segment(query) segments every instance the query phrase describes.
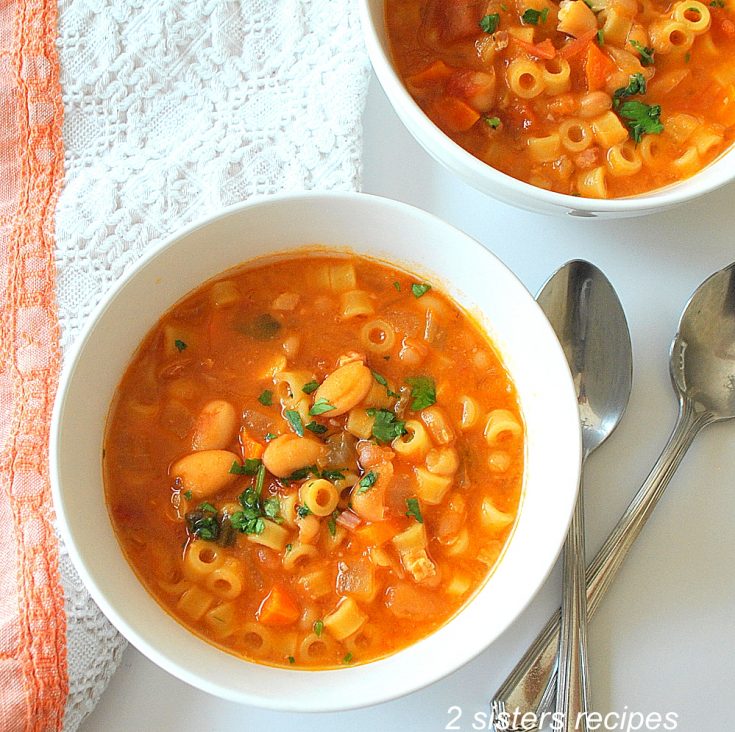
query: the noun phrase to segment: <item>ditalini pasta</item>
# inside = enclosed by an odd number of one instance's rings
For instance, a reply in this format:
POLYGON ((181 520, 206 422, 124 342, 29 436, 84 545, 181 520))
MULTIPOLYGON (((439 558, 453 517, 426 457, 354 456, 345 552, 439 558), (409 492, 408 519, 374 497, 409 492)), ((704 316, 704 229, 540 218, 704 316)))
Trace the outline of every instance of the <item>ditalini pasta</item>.
POLYGON ((469 0, 386 0, 386 22, 396 68, 410 93, 434 123, 469 152, 504 173, 549 190, 586 197, 615 198, 647 192, 691 176, 729 147, 735 136, 735 0, 713 0, 709 3, 657 0, 469 0))
MULTIPOLYGON (((106 428, 104 462, 105 487, 110 516, 125 555, 146 587, 168 612, 196 634, 227 651, 252 661, 295 668, 331 668, 370 661, 394 652, 431 633, 452 617, 482 584, 500 556, 518 512, 523 472, 524 427, 514 387, 496 351, 474 321, 439 290, 404 272, 367 259, 312 252, 244 266, 199 287, 164 315, 137 350, 118 389, 106 428)), ((564 133, 554 133, 558 146, 594 133, 580 118, 564 133)), ((632 164, 622 146, 620 166, 632 164)), ((564 64, 554 67, 554 76, 564 75, 564 64)))

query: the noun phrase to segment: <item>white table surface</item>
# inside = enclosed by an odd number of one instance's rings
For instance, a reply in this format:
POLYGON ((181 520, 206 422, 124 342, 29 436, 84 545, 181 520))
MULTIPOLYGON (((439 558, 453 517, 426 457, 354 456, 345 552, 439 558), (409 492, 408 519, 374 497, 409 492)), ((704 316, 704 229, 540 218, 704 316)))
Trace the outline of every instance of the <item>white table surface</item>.
MULTIPOLYGON (((735 187, 724 188, 707 198, 660 215, 616 221, 552 218, 519 211, 484 196, 453 178, 423 152, 398 121, 376 81, 372 81, 365 118, 364 189, 425 208, 477 238, 504 261, 534 293, 559 265, 572 258, 586 258, 601 268, 616 287, 630 323, 634 350, 634 387, 626 416, 617 432, 588 462, 586 472, 588 551, 596 551, 654 463, 675 421, 676 405, 668 375, 668 351, 683 304, 703 279, 735 258, 735 187)), ((589 628, 593 706, 599 711, 677 713, 681 732, 719 731, 735 728, 730 703, 735 684, 733 657, 735 650, 735 449, 735 422, 711 426, 697 439, 589 628)), ((454 729, 469 730, 483 728, 473 715, 488 711, 486 702, 559 602, 559 566, 529 607, 498 641, 457 673, 408 697, 372 708, 330 715, 303 715, 276 713, 226 702, 192 688, 165 673, 131 647, 101 701, 82 726, 83 732, 268 730, 272 732, 320 732, 337 728, 358 732, 420 730, 424 732, 444 730, 451 719, 449 707, 461 707, 462 715, 454 729)))

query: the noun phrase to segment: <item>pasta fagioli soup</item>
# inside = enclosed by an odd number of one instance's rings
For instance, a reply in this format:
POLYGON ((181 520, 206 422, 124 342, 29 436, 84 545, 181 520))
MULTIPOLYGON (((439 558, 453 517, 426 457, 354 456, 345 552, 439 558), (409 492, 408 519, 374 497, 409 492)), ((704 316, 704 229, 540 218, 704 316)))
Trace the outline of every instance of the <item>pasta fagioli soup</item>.
POLYGON ((616 198, 645 193, 690 177, 730 147, 735 136, 735 7, 732 0, 560 0, 386 0, 386 21, 394 63, 409 92, 434 123, 470 153, 500 171, 544 189, 591 198, 616 198))
POLYGON ((115 532, 127 558, 145 586, 168 613, 200 637, 247 660, 292 668, 331 668, 367 662, 392 653, 428 635, 450 619, 484 582, 499 558, 517 516, 522 487, 525 432, 515 389, 492 343, 468 314, 431 284, 385 264, 354 256, 331 256, 315 251, 243 266, 199 287, 166 313, 138 348, 117 390, 106 427, 104 461, 106 500, 115 532))

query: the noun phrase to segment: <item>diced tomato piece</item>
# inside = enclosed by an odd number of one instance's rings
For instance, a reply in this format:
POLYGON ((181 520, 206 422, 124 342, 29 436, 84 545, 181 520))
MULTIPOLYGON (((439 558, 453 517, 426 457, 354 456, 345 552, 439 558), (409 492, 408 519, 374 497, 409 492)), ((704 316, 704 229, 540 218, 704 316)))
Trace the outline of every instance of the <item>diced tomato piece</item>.
POLYGON ((528 53, 538 58, 550 60, 556 56, 557 51, 550 39, 546 38, 543 42, 536 44, 529 43, 518 38, 513 37, 513 41, 526 51, 528 53))
POLYGON ((605 53, 594 43, 589 43, 586 53, 585 62, 585 71, 587 87, 588 91, 596 91, 605 88, 609 76, 616 70, 616 66, 609 56, 605 53))
POLYGON ((300 609, 296 602, 286 590, 279 585, 275 585, 263 601, 260 606, 256 614, 257 621, 265 625, 278 627, 292 624, 300 617, 300 609))
POLYGON ((441 128, 456 132, 465 131, 469 129, 476 123, 480 116, 478 112, 461 100, 455 97, 451 97, 447 96, 439 99, 432 105, 432 117, 441 128))
POLYGON ((597 31, 591 30, 567 44, 558 50, 558 55, 562 58, 569 59, 583 52, 596 36, 597 31))

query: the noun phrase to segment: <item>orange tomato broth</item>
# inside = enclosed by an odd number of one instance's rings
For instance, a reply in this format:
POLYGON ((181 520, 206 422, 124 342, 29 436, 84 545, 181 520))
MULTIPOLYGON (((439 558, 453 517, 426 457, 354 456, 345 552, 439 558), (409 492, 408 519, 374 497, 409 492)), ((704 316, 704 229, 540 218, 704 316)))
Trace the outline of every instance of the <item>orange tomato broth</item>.
POLYGON ((493 167, 520 180, 561 193, 598 198, 619 198, 648 192, 692 176, 731 146, 735 132, 735 17, 732 0, 707 0, 704 4, 650 0, 566 0, 560 4, 548 0, 386 0, 386 21, 395 67, 411 95, 435 124, 467 151, 493 167), (637 134, 632 116, 651 112, 664 128, 646 124, 647 133, 637 134))
MULTIPOLYGON (((443 293, 390 266, 357 256, 329 256, 313 252, 234 269, 192 291, 160 319, 138 348, 118 387, 106 428, 104 462, 106 500, 114 529, 128 561, 150 593, 178 621, 205 640, 249 661, 293 668, 330 668, 376 660, 416 642, 445 624, 483 584, 501 554, 518 511, 523 479, 524 433, 515 388, 496 351, 474 320, 443 293), (335 512, 320 518, 303 511, 305 486, 318 478, 332 482, 338 502, 335 512), (244 518, 238 498, 262 482, 260 511, 270 507, 262 534, 230 530, 244 518), (270 471, 283 472, 284 444, 303 446, 321 451, 311 474, 279 478, 270 471), (338 392, 324 381, 341 367, 362 375, 369 368, 369 386, 338 392), (233 454, 199 478, 181 463, 224 451, 233 454), (407 421, 413 427, 401 439, 405 455, 374 426, 379 421, 390 429, 407 421), (331 388, 330 400, 351 410, 337 416, 308 414, 331 388), (211 419, 213 400, 231 405, 235 421, 223 427, 211 419), (219 530, 218 542, 203 539, 197 518, 219 530), (255 543, 275 531, 276 547, 255 543), (249 476, 229 473, 231 464, 246 466, 249 476), (517 431, 497 425, 508 418, 517 431), (301 559, 286 568, 292 551, 301 559), (485 434, 493 423, 500 434, 485 434)), ((314 499, 323 513, 323 496, 314 499)))

